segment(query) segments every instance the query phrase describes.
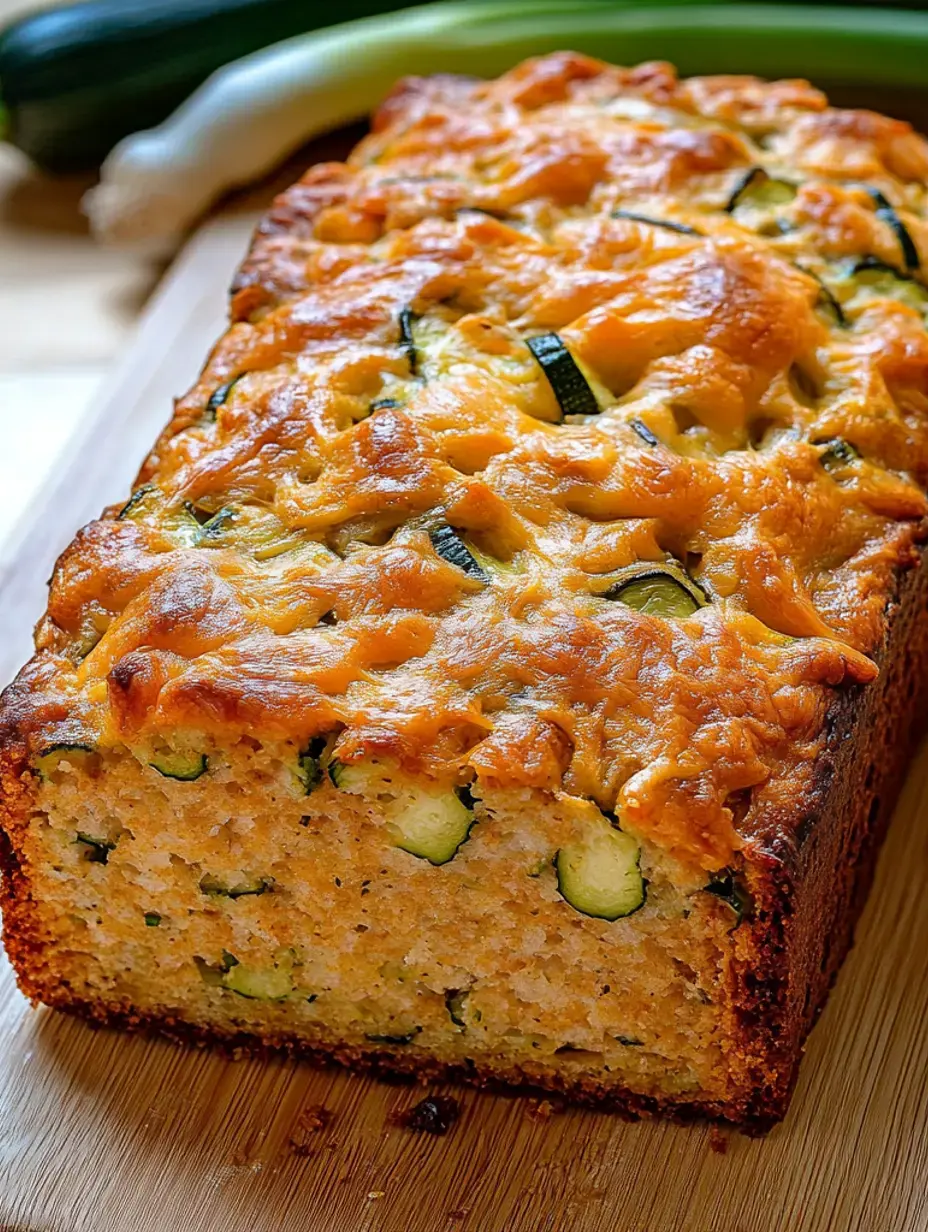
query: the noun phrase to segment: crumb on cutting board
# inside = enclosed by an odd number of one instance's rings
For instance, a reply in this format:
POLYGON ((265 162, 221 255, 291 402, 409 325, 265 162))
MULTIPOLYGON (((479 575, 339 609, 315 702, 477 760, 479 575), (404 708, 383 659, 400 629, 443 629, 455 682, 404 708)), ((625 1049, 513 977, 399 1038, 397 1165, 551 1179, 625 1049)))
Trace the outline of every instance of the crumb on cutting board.
POLYGON ((722 1155, 727 1154, 728 1144, 728 1138, 719 1128, 712 1126, 709 1132, 709 1145, 711 1150, 715 1153, 722 1155))
POLYGON ((300 1114, 289 1139, 292 1152, 299 1156, 308 1156, 311 1152, 313 1137, 326 1129, 334 1119, 334 1113, 320 1104, 312 1104, 306 1106, 300 1114))
POLYGON ((461 1110, 458 1100, 449 1096, 429 1096, 417 1103, 409 1110, 399 1113, 395 1119, 397 1123, 414 1132, 442 1135, 446 1134, 460 1115, 461 1110))
POLYGON ((531 1099, 526 1102, 524 1111, 527 1118, 536 1122, 547 1122, 554 1115, 563 1111, 563 1107, 560 1103, 547 1099, 531 1099))

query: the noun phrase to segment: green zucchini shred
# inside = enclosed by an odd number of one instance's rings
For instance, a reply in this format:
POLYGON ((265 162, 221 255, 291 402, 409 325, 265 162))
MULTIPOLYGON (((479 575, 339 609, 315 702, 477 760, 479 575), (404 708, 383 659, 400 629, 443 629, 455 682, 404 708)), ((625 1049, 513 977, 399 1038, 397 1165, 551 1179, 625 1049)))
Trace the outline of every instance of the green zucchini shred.
POLYGON ((872 290, 877 296, 894 299, 924 314, 928 311, 928 288, 909 275, 872 256, 866 256, 855 263, 851 272, 852 276, 858 287, 872 290))
POLYGON ((465 1004, 470 993, 466 990, 451 989, 446 991, 444 1000, 447 1011, 452 1023, 462 1028, 466 1028, 466 1022, 463 1016, 465 1004))
POLYGON ((896 210, 882 192, 874 186, 866 185, 865 189, 876 204, 876 217, 888 225, 893 231, 899 244, 903 259, 903 264, 906 271, 917 271, 920 267, 920 260, 917 248, 908 230, 900 219, 896 210))
POLYGON ((298 753, 298 763, 297 776, 304 788, 304 794, 309 795, 322 782, 324 773, 321 759, 328 742, 326 736, 317 736, 312 738, 304 748, 298 753))
POLYGON ((209 518, 206 522, 202 523, 202 532, 205 539, 221 535, 228 526, 234 521, 237 511, 234 506, 225 506, 209 518))
POLYGON ((622 209, 614 209, 612 213, 612 217, 665 229, 683 235, 702 238, 704 234, 691 226, 670 220, 653 217, 622 209))
POLYGON ((210 896, 227 897, 234 900, 243 897, 261 895, 274 888, 275 880, 272 876, 253 877, 231 884, 219 877, 211 874, 206 874, 199 880, 199 888, 201 892, 210 896))
POLYGON ((860 452, 849 442, 841 438, 826 438, 826 439, 814 441, 814 445, 828 446, 820 456, 820 462, 824 469, 829 472, 839 470, 846 466, 850 465, 861 458, 860 452))
POLYGON ((661 443, 659 439, 645 423, 639 417, 634 417, 628 421, 631 428, 642 441, 652 447, 658 447, 661 443))
POLYGON ((704 892, 712 895, 727 905, 735 914, 736 919, 733 927, 737 927, 749 912, 752 905, 750 895, 740 882, 733 869, 725 868, 713 876, 712 880, 704 887, 704 892))
POLYGON ((342 788, 343 782, 343 777, 346 770, 351 769, 343 763, 334 758, 328 764, 326 768, 329 779, 333 786, 337 788, 342 788))
POLYGON ((156 912, 146 912, 144 915, 144 920, 146 927, 158 927, 162 922, 162 916, 156 912))
POLYGON ((116 847, 116 841, 96 838, 82 831, 78 831, 75 841, 84 845, 88 848, 87 857, 88 862, 95 863, 107 864, 109 855, 116 847))
POLYGON ((411 374, 416 377, 418 366, 418 357, 413 332, 413 325, 418 318, 417 314, 409 307, 404 307, 399 314, 399 344, 406 353, 411 374))
POLYGON ((135 490, 127 501, 117 515, 116 520, 125 520, 144 500, 156 487, 152 484, 146 484, 135 490))
POLYGON ((371 1042, 392 1045, 409 1045, 421 1031, 422 1027, 416 1027, 411 1032, 401 1035, 380 1034, 366 1033, 364 1038, 371 1042))
POLYGON ((165 536, 177 547, 186 548, 197 546, 202 538, 202 523, 212 515, 200 510, 189 501, 174 507, 164 507, 164 493, 152 483, 137 489, 117 515, 117 520, 147 521, 161 534, 165 536))
POLYGON ((849 323, 841 304, 829 286, 817 273, 798 262, 793 262, 794 266, 816 282, 819 289, 818 302, 816 307, 825 311, 833 318, 834 323, 843 328, 847 327, 849 323))
POLYGON ((196 522, 201 529, 205 526, 217 515, 217 511, 206 509, 189 500, 185 500, 182 505, 183 511, 196 522))

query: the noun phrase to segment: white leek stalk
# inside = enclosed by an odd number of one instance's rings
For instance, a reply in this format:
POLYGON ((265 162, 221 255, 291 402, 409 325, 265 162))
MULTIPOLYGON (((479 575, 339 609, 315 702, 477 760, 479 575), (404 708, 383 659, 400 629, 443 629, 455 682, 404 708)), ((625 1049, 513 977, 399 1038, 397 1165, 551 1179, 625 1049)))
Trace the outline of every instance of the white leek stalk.
POLYGON ((96 235, 109 242, 169 248, 216 199, 232 188, 261 178, 308 139, 369 114, 400 76, 441 72, 494 76, 529 55, 570 48, 626 63, 657 57, 674 60, 683 71, 757 72, 768 75, 805 75, 864 83, 921 84, 928 53, 928 13, 875 10, 841 10, 777 4, 698 5, 676 0, 637 6, 633 0, 459 0, 356 21, 285 41, 228 65, 211 77, 161 126, 123 139, 104 162, 99 186, 86 195, 85 206, 96 235))

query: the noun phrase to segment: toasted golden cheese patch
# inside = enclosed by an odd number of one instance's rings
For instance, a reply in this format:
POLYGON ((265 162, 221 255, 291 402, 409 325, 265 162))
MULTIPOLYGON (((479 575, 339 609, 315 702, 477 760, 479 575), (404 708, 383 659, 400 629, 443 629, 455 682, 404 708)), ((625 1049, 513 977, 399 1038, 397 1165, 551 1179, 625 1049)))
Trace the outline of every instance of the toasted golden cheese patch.
POLYGON ((924 534, 928 472, 928 224, 924 219, 928 147, 907 125, 867 113, 835 110, 808 84, 718 76, 680 81, 667 64, 621 69, 566 52, 529 62, 491 83, 446 78, 400 83, 347 163, 316 166, 275 202, 234 284, 232 323, 144 466, 133 499, 81 533, 59 563, 19 713, 23 727, 47 733, 67 716, 107 743, 181 727, 273 739, 333 731, 352 754, 375 749, 425 773, 475 773, 496 784, 563 788, 624 812, 630 827, 673 853, 718 867, 739 844, 747 790, 754 836, 810 783, 834 687, 872 680, 891 593, 924 534))

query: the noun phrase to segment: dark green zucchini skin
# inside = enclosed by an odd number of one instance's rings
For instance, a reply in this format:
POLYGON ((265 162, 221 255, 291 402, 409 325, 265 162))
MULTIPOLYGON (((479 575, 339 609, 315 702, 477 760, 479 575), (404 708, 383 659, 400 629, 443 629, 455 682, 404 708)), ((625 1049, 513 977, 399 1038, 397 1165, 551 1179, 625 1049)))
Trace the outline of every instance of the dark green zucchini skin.
POLYGON ((218 67, 277 41, 317 28, 392 9, 391 0, 344 0, 331 7, 299 0, 81 0, 81 2, 24 16, 0 31, 0 96, 6 117, 6 138, 47 172, 66 172, 94 168, 123 136, 160 123, 218 67))

